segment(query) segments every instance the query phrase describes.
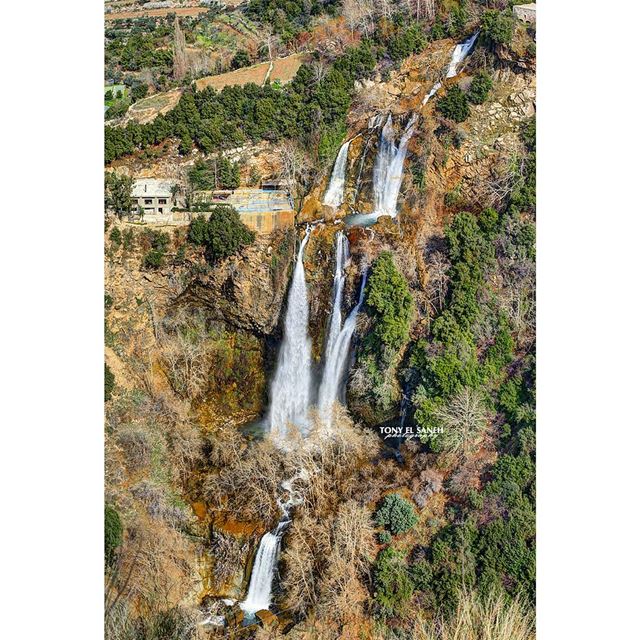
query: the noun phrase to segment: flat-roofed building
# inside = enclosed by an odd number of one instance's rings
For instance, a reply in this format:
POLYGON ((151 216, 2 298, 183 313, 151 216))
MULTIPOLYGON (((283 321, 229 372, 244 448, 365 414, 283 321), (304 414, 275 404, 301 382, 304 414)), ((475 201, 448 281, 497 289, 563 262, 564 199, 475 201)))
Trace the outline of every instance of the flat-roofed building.
POLYGON ((529 23, 536 23, 536 3, 531 3, 529 4, 521 4, 513 6, 513 14, 516 18, 529 23))
POLYGON ((194 193, 194 202, 201 204, 227 204, 233 206, 238 212, 243 223, 258 233, 268 234, 275 230, 294 226, 294 203, 289 193, 283 190, 259 189, 242 188, 234 190, 198 191, 194 193))
POLYGON ((173 198, 172 189, 176 183, 167 179, 147 178, 136 179, 133 186, 132 193, 133 202, 132 205, 132 213, 140 213, 145 221, 150 222, 169 222, 172 218, 173 198))

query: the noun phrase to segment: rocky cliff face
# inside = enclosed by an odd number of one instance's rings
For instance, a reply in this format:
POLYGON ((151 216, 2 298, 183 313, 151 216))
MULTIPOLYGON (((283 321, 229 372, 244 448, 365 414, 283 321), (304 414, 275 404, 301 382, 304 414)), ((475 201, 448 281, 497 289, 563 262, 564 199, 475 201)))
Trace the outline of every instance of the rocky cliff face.
MULTIPOLYGON (((106 315, 107 341, 107 362, 116 375, 116 383, 123 388, 144 385, 163 392, 172 392, 190 403, 204 425, 211 426, 229 420, 238 423, 255 418, 264 408, 279 319, 286 292, 295 239, 293 231, 257 238, 255 243, 240 254, 211 267, 188 246, 185 263, 175 263, 156 270, 143 269, 142 231, 134 230, 134 248, 127 251, 107 244, 107 260, 105 268, 105 290, 110 300, 106 315)), ((184 234, 176 233, 172 242, 173 251, 185 243, 184 234)))

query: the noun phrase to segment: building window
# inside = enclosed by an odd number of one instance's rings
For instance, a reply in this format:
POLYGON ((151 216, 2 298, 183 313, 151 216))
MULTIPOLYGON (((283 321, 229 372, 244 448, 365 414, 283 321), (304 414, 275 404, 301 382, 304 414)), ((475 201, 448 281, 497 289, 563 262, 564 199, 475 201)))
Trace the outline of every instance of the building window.
POLYGON ((161 207, 158 208, 158 213, 163 213, 163 208, 161 207))
POLYGON ((165 198, 160 198, 158 202, 160 203, 158 204, 167 204, 167 199, 165 198))
POLYGON ((145 205, 151 205, 152 203, 152 199, 145 199, 144 202, 145 205))

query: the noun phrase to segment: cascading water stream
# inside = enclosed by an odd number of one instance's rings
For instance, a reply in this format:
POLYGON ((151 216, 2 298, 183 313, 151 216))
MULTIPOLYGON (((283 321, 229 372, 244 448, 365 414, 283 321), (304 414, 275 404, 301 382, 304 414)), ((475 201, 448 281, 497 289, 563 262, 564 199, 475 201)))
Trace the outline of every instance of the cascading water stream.
POLYGON ((250 580, 249 588, 246 599, 238 605, 248 617, 252 617, 258 611, 269 608, 271 604, 273 579, 277 565, 280 550, 282 534, 290 522, 287 514, 287 519, 281 520, 274 531, 268 532, 262 537, 256 556, 250 580))
POLYGON ((331 426, 334 403, 338 401, 346 370, 350 348, 351 341, 356 325, 357 316, 363 303, 366 283, 366 271, 363 277, 358 301, 340 329, 342 316, 341 307, 345 276, 344 267, 348 257, 348 241, 341 232, 337 238, 336 259, 336 271, 334 277, 334 300, 329 335, 327 343, 324 369, 318 397, 318 410, 321 421, 327 426, 331 426))
POLYGON ((291 522, 290 509, 301 503, 301 498, 297 496, 292 484, 298 479, 308 480, 306 470, 302 470, 291 478, 282 482, 281 487, 290 495, 286 502, 279 502, 283 515, 280 521, 274 530, 266 533, 262 536, 255 558, 246 599, 238 604, 248 618, 253 618, 256 612, 264 609, 268 610, 271 604, 273 583, 280 553, 281 541, 286 529, 291 522))
POLYGON ((480 33, 476 32, 465 41, 456 45, 451 58, 447 72, 446 78, 450 78, 455 77, 458 73, 458 67, 460 64, 467 56, 473 47, 480 33))
MULTIPOLYGON (((462 43, 457 44, 453 52, 447 69, 446 78, 450 78, 455 77, 458 73, 458 68, 461 62, 467 57, 474 45, 480 32, 476 32, 472 36, 462 43)), ((442 86, 442 81, 437 81, 429 92, 422 101, 421 106, 425 106, 428 102, 442 86)))
POLYGON ((429 100, 435 95, 438 90, 442 87, 442 83, 438 80, 434 85, 430 91, 425 97, 422 102, 421 105, 422 106, 426 105, 429 100))
POLYGON ((403 166, 407 151, 409 141, 413 133, 417 119, 417 114, 412 114, 405 128, 397 148, 394 143, 394 135, 392 118, 390 114, 381 133, 379 147, 374 166, 373 177, 374 207, 374 216, 387 215, 395 218, 397 202, 403 176, 403 166))
POLYGON ((299 249, 288 298, 283 341, 280 350, 277 367, 271 390, 271 406, 269 419, 270 431, 279 440, 285 440, 288 424, 295 424, 305 435, 309 428, 308 411, 310 400, 312 375, 311 370, 311 342, 308 332, 308 319, 309 309, 303 259, 304 250, 311 234, 308 226, 307 231, 299 249))
POLYGON ((337 156, 333 169, 329 185, 323 199, 323 204, 335 208, 340 207, 344 200, 344 190, 349 147, 351 139, 342 145, 337 156))

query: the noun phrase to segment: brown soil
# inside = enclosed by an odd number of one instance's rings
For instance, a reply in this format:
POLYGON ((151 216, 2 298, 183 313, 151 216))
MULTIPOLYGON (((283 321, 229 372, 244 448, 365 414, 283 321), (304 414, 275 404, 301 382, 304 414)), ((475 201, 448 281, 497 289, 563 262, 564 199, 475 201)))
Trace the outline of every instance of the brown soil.
MULTIPOLYGON (((214 76, 210 76, 202 78, 196 81, 196 87, 199 91, 209 86, 219 90, 226 86, 243 85, 250 83, 254 83, 261 86, 264 81, 269 67, 270 62, 264 62, 257 65, 214 76)), ((271 82, 278 80, 283 84, 292 80, 304 60, 304 54, 294 54, 287 57, 278 59, 273 62, 273 68, 270 75, 271 82)))

